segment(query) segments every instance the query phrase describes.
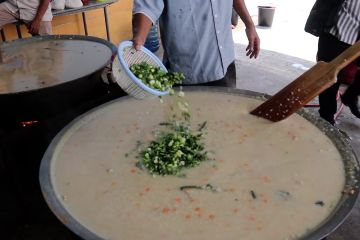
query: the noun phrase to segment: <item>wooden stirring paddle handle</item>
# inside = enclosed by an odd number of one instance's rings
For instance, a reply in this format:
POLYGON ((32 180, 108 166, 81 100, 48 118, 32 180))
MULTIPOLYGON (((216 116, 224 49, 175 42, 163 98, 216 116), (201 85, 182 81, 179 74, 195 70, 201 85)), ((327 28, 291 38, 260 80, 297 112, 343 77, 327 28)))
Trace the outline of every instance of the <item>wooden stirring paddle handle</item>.
POLYGON ((357 41, 356 43, 347 49, 330 62, 328 63, 336 70, 336 74, 337 73, 353 61, 358 57, 360 56, 360 41, 357 41))
POLYGON ((283 120, 298 110, 336 82, 336 77, 339 71, 349 64, 358 57, 360 56, 360 41, 351 46, 329 63, 327 63, 320 61, 311 68, 270 98, 255 109, 250 112, 252 114, 269 120, 275 122, 283 120))

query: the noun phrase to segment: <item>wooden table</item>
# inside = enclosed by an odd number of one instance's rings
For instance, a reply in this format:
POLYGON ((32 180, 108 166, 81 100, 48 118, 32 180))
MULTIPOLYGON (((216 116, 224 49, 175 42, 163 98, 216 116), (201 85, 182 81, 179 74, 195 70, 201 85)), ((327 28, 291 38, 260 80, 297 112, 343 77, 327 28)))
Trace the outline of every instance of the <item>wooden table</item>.
MULTIPOLYGON (((111 39, 110 32, 109 28, 108 13, 107 7, 112 4, 118 1, 116 0, 104 0, 100 2, 99 2, 95 0, 89 0, 89 4, 85 5, 80 8, 76 8, 60 10, 53 10, 52 13, 54 17, 58 16, 62 16, 81 13, 82 15, 84 30, 85 35, 88 36, 88 28, 86 18, 86 12, 89 11, 101 8, 103 8, 104 14, 106 32, 107 36, 107 40, 110 41, 111 39)), ((21 30, 20 29, 20 25, 23 23, 20 21, 14 21, 13 24, 15 24, 17 30, 18 38, 22 38, 21 30)), ((4 32, 2 28, 1 31, 1 35, 2 41, 6 41, 6 37, 4 32)))

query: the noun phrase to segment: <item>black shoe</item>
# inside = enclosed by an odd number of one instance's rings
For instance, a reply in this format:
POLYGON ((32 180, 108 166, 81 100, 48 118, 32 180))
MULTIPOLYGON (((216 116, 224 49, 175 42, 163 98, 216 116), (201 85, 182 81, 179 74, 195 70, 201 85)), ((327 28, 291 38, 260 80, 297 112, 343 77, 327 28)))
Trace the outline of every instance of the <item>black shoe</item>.
POLYGON ((320 117, 321 117, 332 125, 335 126, 335 120, 332 118, 324 117, 320 115, 320 117))
POLYGON ((319 110, 319 113, 320 117, 328 122, 332 125, 335 126, 335 123, 334 116, 329 116, 329 114, 322 114, 319 110))
POLYGON ((356 95, 355 97, 344 94, 345 95, 340 95, 342 103, 346 106, 348 106, 352 114, 358 118, 360 118, 360 113, 358 103, 358 98, 356 95))

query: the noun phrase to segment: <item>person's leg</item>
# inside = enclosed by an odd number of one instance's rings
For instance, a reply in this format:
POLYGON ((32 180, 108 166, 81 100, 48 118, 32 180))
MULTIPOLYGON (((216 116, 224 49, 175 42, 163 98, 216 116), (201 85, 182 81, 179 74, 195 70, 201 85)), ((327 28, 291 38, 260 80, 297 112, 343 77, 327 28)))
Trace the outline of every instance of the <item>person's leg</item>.
MULTIPOLYGON (((332 60, 351 45, 344 43, 340 41, 330 34, 321 34, 319 38, 317 60, 320 61, 330 62, 332 60)), ((337 83, 327 89, 319 95, 319 101, 320 107, 319 112, 320 116, 332 124, 335 124, 334 116, 337 110, 337 99, 336 101, 337 93, 340 85, 341 84, 337 83)))
POLYGON ((20 17, 18 12, 16 13, 11 12, 7 7, 5 3, 1 3, 0 6, 0 29, 2 29, 5 25, 13 22, 20 17))
POLYGON ((319 95, 319 102, 320 106, 319 113, 321 117, 333 125, 335 124, 335 121, 334 116, 337 110, 337 98, 336 100, 338 89, 339 91, 339 83, 336 83, 330 87, 323 92, 319 95))
POLYGON ((226 77, 225 75, 226 86, 232 88, 236 88, 236 69, 235 62, 236 61, 232 62, 229 66, 227 70, 226 77))
MULTIPOLYGON (((228 66, 227 70, 226 75, 221 79, 213 81, 203 83, 195 84, 179 84, 182 86, 214 86, 223 87, 236 88, 236 71, 235 62, 233 62, 228 66)), ((165 62, 164 64, 167 69, 170 69, 170 65, 169 62, 165 62)), ((178 86, 180 85, 176 85, 174 86, 178 86)))
POLYGON ((360 113, 358 103, 358 98, 360 94, 360 71, 358 71, 352 84, 347 88, 345 92, 341 97, 341 99, 344 104, 345 105, 349 107, 353 115, 354 115, 358 118, 360 118, 360 113))

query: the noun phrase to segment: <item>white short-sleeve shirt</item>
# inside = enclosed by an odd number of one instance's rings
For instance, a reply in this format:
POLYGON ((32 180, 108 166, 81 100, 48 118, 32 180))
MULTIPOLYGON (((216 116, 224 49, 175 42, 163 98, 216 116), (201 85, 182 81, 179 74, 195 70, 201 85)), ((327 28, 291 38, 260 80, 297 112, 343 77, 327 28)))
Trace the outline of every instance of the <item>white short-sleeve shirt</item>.
POLYGON ((134 5, 133 14, 142 13, 155 23, 159 18, 160 29, 164 51, 164 59, 169 63, 171 71, 182 72, 187 76, 183 84, 194 84, 203 83, 220 79, 224 77, 227 71, 228 66, 234 61, 234 46, 231 29, 231 18, 233 6, 233 0, 135 0, 134 5))
MULTIPOLYGON (((16 13, 18 12, 20 16, 20 19, 27 21, 32 21, 34 18, 37 12, 38 8, 40 4, 40 0, 8 0, 5 2, 1 4, 6 4, 10 11, 16 13)), ((42 19, 42 21, 51 21, 52 19, 51 4, 49 4, 48 8, 45 13, 42 19)))

